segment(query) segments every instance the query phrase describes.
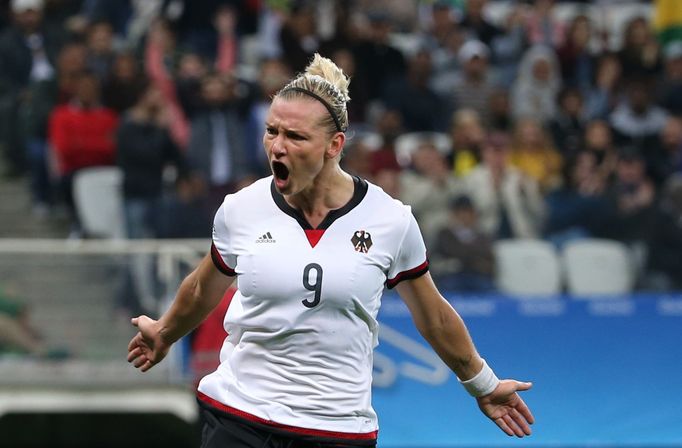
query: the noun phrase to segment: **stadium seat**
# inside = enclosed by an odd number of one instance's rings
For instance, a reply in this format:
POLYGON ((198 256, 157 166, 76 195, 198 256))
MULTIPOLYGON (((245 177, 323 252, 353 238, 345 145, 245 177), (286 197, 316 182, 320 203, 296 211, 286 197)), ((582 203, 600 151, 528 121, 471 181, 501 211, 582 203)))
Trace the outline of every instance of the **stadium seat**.
POLYGON ((410 164, 412 154, 421 144, 429 142, 435 145, 439 152, 444 155, 448 155, 451 150, 451 139, 447 134, 436 132, 411 132, 400 135, 395 142, 395 148, 397 160, 402 166, 406 166, 410 164))
POLYGON ((528 239, 511 239, 496 241, 494 251, 497 265, 496 272, 496 280, 497 286, 501 292, 512 295, 533 298, 540 298, 552 296, 561 293, 561 280, 559 259, 553 245, 545 241, 528 239))
POLYGON ((582 239, 569 242, 564 246, 561 257, 567 283, 568 292, 575 296, 584 298, 622 295, 631 292, 634 282, 634 269, 630 251, 626 245, 616 241, 600 239, 582 239))
POLYGON ((122 193, 121 188, 123 175, 120 169, 116 167, 97 167, 79 170, 73 178, 73 190, 75 207, 84 232, 86 236, 106 238, 124 238, 125 232, 122 193))

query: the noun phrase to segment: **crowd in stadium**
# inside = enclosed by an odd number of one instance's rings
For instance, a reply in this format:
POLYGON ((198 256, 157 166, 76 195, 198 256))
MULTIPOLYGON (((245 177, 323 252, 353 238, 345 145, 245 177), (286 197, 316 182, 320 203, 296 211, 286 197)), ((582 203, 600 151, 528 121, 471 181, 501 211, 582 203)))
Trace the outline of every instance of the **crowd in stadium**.
MULTIPOLYGON (((174 0, 15 0, 0 2, 0 144, 9 175, 29 177, 35 213, 51 213, 61 205, 73 208, 72 183, 75 173, 92 166, 118 165, 124 173, 123 191, 128 238, 208 237, 212 215, 225 195, 270 172, 262 146, 265 114, 271 97, 318 52, 334 60, 351 78, 348 112, 351 126, 343 163, 348 170, 375 183, 413 208, 429 248, 433 273, 443 288, 482 291, 493 289, 493 242, 505 238, 544 238, 559 246, 573 238, 598 237, 646 247, 645 275, 639 286, 664 289, 682 285, 682 40, 661 40, 648 16, 634 15, 618 29, 604 25, 588 6, 562 21, 553 13, 561 1, 487 2, 483 0, 420 1, 174 0), (492 20, 486 13, 503 2, 505 14, 492 20)), ((613 2, 603 2, 603 11, 619 7, 613 2)), ((74 235, 82 232, 73 213, 74 235)))

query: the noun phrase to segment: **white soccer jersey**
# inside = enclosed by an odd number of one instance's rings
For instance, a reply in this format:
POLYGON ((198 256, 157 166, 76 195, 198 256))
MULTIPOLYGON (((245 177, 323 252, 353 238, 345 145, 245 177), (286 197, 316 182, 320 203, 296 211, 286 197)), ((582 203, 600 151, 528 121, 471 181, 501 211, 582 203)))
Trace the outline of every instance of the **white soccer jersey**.
POLYGON ((377 419, 371 405, 371 381, 373 349, 378 344, 378 324, 376 319, 384 286, 393 287, 401 280, 421 276, 428 270, 425 246, 417 224, 409 208, 386 194, 378 187, 356 177, 354 195, 347 205, 330 213, 317 229, 312 229, 301 213, 291 207, 277 191, 270 177, 258 181, 237 193, 228 195, 216 215, 214 223, 212 254, 215 265, 227 275, 236 275, 238 288, 225 317, 225 328, 229 335, 221 351, 221 363, 217 371, 204 378, 199 385, 199 398, 219 409, 251 420, 301 434, 357 440, 374 440, 377 434, 377 419))

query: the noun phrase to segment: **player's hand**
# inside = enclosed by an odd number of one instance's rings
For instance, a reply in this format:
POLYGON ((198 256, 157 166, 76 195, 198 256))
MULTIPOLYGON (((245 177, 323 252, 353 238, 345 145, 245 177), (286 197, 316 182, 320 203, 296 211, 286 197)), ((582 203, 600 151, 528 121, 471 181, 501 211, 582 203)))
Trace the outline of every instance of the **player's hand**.
POLYGON ((531 430, 530 425, 534 423, 534 417, 525 403, 516 392, 528 390, 532 387, 532 383, 526 382, 520 382, 513 380, 502 380, 494 391, 487 395, 477 398, 478 405, 482 412, 497 424, 497 426, 509 436, 523 437, 531 434, 531 430))
POLYGON ((158 322, 144 315, 131 319, 131 323, 139 329, 138 333, 133 337, 128 346, 128 353, 127 360, 143 372, 145 372, 161 361, 167 354, 170 348, 170 344, 166 343, 160 335, 158 322))

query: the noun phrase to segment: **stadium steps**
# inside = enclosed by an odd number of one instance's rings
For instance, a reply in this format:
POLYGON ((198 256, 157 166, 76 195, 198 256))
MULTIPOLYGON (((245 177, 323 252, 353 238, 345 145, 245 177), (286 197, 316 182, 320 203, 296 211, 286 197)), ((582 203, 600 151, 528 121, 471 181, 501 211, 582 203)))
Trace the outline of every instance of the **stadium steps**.
POLYGON ((63 238, 68 236, 69 228, 68 220, 59 213, 36 213, 32 208, 29 185, 26 178, 0 178, 0 226, 0 238, 63 238))
POLYGON ((97 359, 109 359, 123 356, 129 339, 134 332, 128 321, 128 317, 115 312, 116 295, 120 286, 120 269, 111 257, 92 257, 76 260, 67 256, 47 255, 38 259, 38 254, 26 257, 0 260, 0 270, 3 278, 10 279, 8 287, 31 308, 31 322, 43 335, 50 346, 64 348, 78 357, 97 359))

